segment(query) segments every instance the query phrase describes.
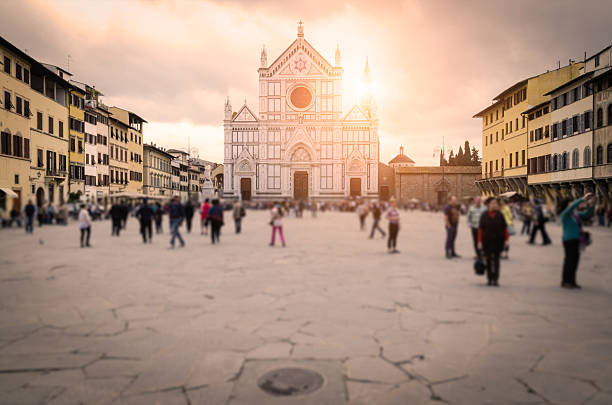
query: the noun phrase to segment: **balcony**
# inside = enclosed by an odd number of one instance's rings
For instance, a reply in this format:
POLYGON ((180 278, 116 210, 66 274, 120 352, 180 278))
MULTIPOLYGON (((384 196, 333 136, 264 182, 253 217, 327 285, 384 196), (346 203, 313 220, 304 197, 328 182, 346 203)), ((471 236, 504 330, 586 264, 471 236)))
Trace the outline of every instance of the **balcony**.
POLYGON ((66 176, 66 171, 59 170, 47 169, 45 172, 45 177, 58 180, 64 180, 66 176))

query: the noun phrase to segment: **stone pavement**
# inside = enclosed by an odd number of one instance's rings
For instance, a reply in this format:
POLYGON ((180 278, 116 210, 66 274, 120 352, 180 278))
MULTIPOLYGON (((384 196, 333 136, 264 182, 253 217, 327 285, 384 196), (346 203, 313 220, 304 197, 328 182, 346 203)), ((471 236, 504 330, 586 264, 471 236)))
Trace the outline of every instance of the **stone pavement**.
POLYGON ((549 226, 554 245, 546 247, 525 245, 525 237, 513 236, 509 261, 502 261, 500 288, 484 287, 484 279, 473 275, 471 239, 462 217, 457 249, 465 258, 449 261, 443 258, 443 231, 440 214, 403 212, 397 255, 388 255, 383 239, 368 240, 365 232, 359 232, 356 214, 330 213, 284 220, 288 248, 268 247, 268 212, 248 211, 242 235, 233 234, 233 223, 224 226, 221 245, 211 246, 208 238, 197 233, 186 236, 187 248, 168 250, 168 234, 154 237, 153 245, 142 245, 134 218, 121 238, 111 238, 109 221, 94 223, 91 249, 78 248, 78 226, 36 228, 33 237, 20 230, 0 230, 0 404, 194 404, 281 403, 420 404, 582 404, 595 405, 612 404, 612 282, 611 261, 612 231, 593 228, 593 243, 584 254, 579 270, 580 291, 559 289, 562 254, 559 226, 549 226), (254 381, 261 372, 278 366, 320 367, 327 386, 310 395, 287 399, 259 394, 254 381))

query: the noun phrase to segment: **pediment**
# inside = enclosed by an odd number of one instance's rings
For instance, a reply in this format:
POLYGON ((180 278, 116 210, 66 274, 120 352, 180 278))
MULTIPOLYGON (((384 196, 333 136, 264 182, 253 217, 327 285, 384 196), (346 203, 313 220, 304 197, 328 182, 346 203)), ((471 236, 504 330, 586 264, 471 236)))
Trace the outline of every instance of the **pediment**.
POLYGON ((308 41, 296 39, 269 67, 268 70, 272 75, 286 75, 290 74, 297 75, 324 75, 331 76, 333 72, 333 67, 308 41), (306 62, 306 69, 303 69, 303 62, 306 62), (289 70, 286 69, 287 66, 291 66, 289 70), (300 61, 300 57, 304 59, 300 61))
POLYGON ((246 104, 244 104, 232 120, 234 122, 257 122, 258 120, 255 114, 250 110, 246 104))
POLYGON ((345 115, 344 121, 358 122, 369 121, 366 114, 361 109, 358 105, 354 105, 346 116, 345 115))

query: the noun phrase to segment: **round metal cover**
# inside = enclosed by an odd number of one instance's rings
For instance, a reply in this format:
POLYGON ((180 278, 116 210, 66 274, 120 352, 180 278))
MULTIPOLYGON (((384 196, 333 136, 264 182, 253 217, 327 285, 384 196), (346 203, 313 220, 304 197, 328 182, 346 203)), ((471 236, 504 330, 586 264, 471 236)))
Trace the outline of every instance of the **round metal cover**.
POLYGON ((259 378, 258 385, 262 390, 269 394, 276 396, 296 396, 309 394, 319 389, 324 384, 324 379, 321 374, 311 370, 300 368, 282 368, 274 370, 268 372, 259 378))

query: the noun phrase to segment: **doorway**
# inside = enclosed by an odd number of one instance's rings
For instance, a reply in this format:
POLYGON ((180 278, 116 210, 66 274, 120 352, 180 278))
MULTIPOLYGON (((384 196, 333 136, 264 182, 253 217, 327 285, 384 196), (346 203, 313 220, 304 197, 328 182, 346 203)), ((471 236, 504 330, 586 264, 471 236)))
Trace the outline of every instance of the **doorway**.
POLYGON ((243 201, 247 201, 251 199, 251 179, 249 178, 241 178, 240 183, 240 187, 241 197, 243 201))
POLYGON ((447 200, 447 196, 448 192, 446 190, 442 190, 437 192, 438 205, 442 205, 446 204, 447 200))
POLYGON ((361 196, 361 178, 351 178, 350 181, 350 196, 355 197, 361 196))
POLYGON ((389 187, 387 186, 381 186, 380 188, 379 199, 382 201, 388 201, 389 199, 389 187))
POLYGON ((41 208, 43 206, 44 202, 44 191, 42 187, 39 187, 36 192, 36 201, 37 207, 41 208))
POLYGON ((308 200, 308 173, 305 171, 296 171, 294 174, 294 200, 308 200))

